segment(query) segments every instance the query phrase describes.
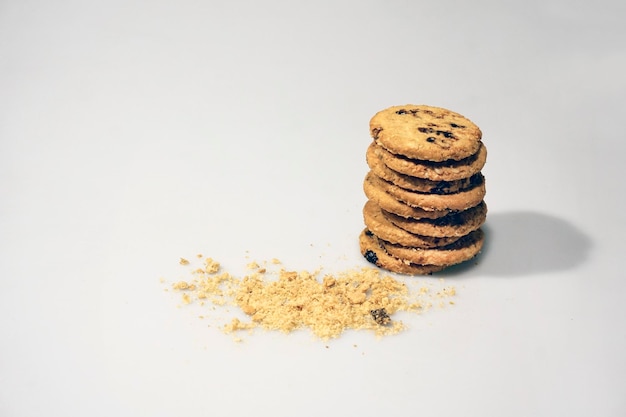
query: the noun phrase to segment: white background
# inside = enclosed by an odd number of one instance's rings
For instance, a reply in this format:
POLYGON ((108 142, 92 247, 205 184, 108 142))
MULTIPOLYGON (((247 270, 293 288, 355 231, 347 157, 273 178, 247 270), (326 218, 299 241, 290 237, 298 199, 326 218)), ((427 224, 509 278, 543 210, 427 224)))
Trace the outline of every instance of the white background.
POLYGON ((614 416, 626 415, 626 357, 623 184, 626 120, 626 3, 619 1, 309 1, 19 1, 3 0, 0 11, 0 416, 241 416, 245 415, 614 416), (184 278, 177 259, 201 253, 219 260, 226 269, 239 274, 249 260, 280 259, 287 268, 335 271, 367 265, 358 250, 370 116, 387 106, 410 103, 442 106, 464 114, 481 127, 489 153, 487 165, 488 243, 475 268, 457 268, 424 281, 443 279, 457 288, 456 306, 405 319, 409 331, 380 341, 368 333, 351 332, 330 343, 318 342, 305 331, 290 335, 258 332, 239 344, 198 318, 194 308, 176 308, 180 301, 158 281, 184 278))

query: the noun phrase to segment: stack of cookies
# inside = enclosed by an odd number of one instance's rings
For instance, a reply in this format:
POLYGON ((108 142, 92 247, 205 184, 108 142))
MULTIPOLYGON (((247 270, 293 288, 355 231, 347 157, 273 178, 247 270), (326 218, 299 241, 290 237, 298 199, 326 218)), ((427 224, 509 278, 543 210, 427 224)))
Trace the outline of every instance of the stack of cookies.
POLYGON ((466 261, 477 255, 482 248, 484 237, 481 227, 486 220, 487 208, 484 201, 485 181, 481 171, 486 161, 487 152, 482 140, 481 130, 467 118, 446 109, 421 105, 394 106, 378 113, 370 120, 370 133, 374 140, 367 149, 366 158, 370 170, 366 176, 363 188, 368 199, 363 210, 365 227, 359 238, 361 254, 370 262, 389 271, 404 274, 429 274, 466 261))

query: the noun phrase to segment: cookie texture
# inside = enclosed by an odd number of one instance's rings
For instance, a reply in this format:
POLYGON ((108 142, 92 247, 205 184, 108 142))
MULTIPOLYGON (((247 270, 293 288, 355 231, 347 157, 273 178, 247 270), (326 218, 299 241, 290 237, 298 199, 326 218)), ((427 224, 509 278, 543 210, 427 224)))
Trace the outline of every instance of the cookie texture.
POLYGON ((470 188, 451 194, 439 194, 412 192, 380 178, 376 178, 374 173, 371 171, 367 173, 366 181, 374 182, 383 190, 393 197, 413 207, 418 207, 427 211, 432 210, 440 211, 445 210, 465 210, 476 205, 482 201, 486 192, 485 184, 482 175, 478 178, 478 184, 470 188))
POLYGON ((379 267, 395 273, 413 275, 428 275, 441 270, 446 266, 432 265, 422 265, 403 260, 395 257, 386 252, 379 242, 379 240, 369 229, 364 229, 359 236, 359 240, 360 252, 367 261, 379 267))
POLYGON ((457 180, 470 177, 475 174, 480 172, 486 163, 487 155, 487 147, 482 143, 476 154, 464 159, 458 161, 450 160, 439 163, 407 158, 407 156, 397 155, 390 152, 373 141, 372 150, 374 155, 378 158, 389 168, 399 173, 415 177, 427 179, 434 181, 448 181, 457 180))
POLYGON ((423 193, 444 194, 451 194, 471 187, 475 185, 480 181, 479 174, 457 180, 442 181, 435 181, 403 174, 388 167, 380 158, 376 156, 375 147, 376 145, 373 141, 368 148, 366 155, 367 164, 375 175, 398 186, 409 190, 423 193))
POLYGON ((374 202, 370 200, 365 203, 363 210, 363 217, 365 225, 376 235, 386 241, 410 247, 418 247, 429 248, 448 245, 459 239, 459 236, 450 236, 446 237, 438 236, 429 236, 414 234, 393 224, 384 214, 379 206, 374 202))
POLYGON ((419 219, 405 218, 386 211, 381 209, 382 215, 391 223, 411 233, 420 235, 436 237, 457 237, 466 235, 480 228, 485 223, 487 212, 486 202, 482 201, 476 206, 471 208, 457 213, 453 213, 437 219, 419 219))
POLYGON ((440 162, 451 159, 460 160, 475 154, 480 146, 482 135, 481 130, 470 120, 459 114, 443 108, 424 105, 410 105, 394 106, 376 113, 370 121, 370 134, 379 144, 393 153, 421 160, 440 162))
POLYGON ((380 246, 390 255, 413 263, 444 266, 449 266, 458 264, 474 258, 478 254, 482 248, 484 240, 484 233, 479 229, 472 232, 451 244, 442 247, 432 248, 412 248, 379 241, 380 246))
POLYGON ((413 207, 397 199, 389 194, 383 189, 384 185, 381 179, 375 175, 368 175, 365 179, 363 185, 364 192, 367 198, 373 201, 386 211, 405 218, 420 219, 425 218, 434 219, 446 216, 455 211, 449 210, 427 210, 417 207, 413 207))

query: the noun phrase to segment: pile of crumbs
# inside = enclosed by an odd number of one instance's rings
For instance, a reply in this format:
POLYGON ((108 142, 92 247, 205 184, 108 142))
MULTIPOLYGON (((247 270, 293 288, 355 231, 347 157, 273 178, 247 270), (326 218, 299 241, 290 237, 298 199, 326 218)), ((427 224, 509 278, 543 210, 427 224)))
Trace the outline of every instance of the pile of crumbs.
MULTIPOLYGON (((421 313, 435 306, 442 307, 455 304, 450 298, 456 295, 455 287, 443 285, 443 280, 439 279, 440 288, 435 290, 433 280, 426 283, 411 278, 404 282, 378 269, 369 267, 337 273, 322 275, 320 271, 311 272, 286 270, 277 259, 264 263, 251 262, 246 266, 250 272, 241 279, 223 271, 218 261, 198 255, 196 260, 180 259, 179 264, 187 269, 188 278, 171 284, 173 290, 181 293, 183 305, 195 303, 209 312, 221 308, 232 316, 219 326, 224 333, 236 335, 243 331, 251 332, 256 328, 287 333, 306 328, 322 340, 337 338, 347 330, 364 330, 373 332, 378 336, 397 334, 406 328, 402 321, 393 317, 397 312, 421 313), (231 314, 229 307, 238 307, 240 314, 231 314)), ((237 336, 235 340, 242 340, 237 336)))

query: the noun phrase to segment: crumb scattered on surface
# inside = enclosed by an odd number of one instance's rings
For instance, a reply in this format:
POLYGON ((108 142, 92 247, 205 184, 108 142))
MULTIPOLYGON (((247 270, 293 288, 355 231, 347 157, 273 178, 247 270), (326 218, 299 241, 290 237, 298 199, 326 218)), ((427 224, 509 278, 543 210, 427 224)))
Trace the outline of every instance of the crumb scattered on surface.
POLYGON ((259 264, 257 262, 253 261, 253 262, 248 263, 247 268, 251 270, 260 268, 259 267, 259 264))
MULTIPOLYGON (((432 282, 425 284, 410 276, 406 280, 395 278, 384 271, 370 267, 323 275, 319 270, 314 272, 286 270, 277 259, 262 264, 255 261, 247 263, 248 273, 242 277, 236 277, 222 270, 218 261, 198 255, 198 262, 202 262, 201 266, 192 266, 189 279, 171 283, 172 290, 182 293, 182 303, 186 305, 196 302, 209 313, 220 307, 227 317, 222 317, 220 328, 225 334, 233 334, 239 342, 241 331, 253 332, 256 328, 287 333, 302 329, 308 329, 317 337, 323 340, 336 338, 348 330, 370 331, 379 336, 396 334, 406 329, 403 321, 393 317, 397 312, 421 313, 432 307, 435 298, 440 308, 446 300, 451 306, 455 303, 448 298, 456 296, 456 287, 447 286, 431 291, 432 282), (232 312, 229 307, 239 308, 232 312)), ((185 266, 194 263, 182 258, 180 264, 185 266)), ((211 318, 204 310, 200 318, 206 319, 211 318)))
POLYGON ((190 304, 191 302, 191 298, 188 293, 187 295, 186 293, 182 295, 182 300, 184 304, 190 304))

